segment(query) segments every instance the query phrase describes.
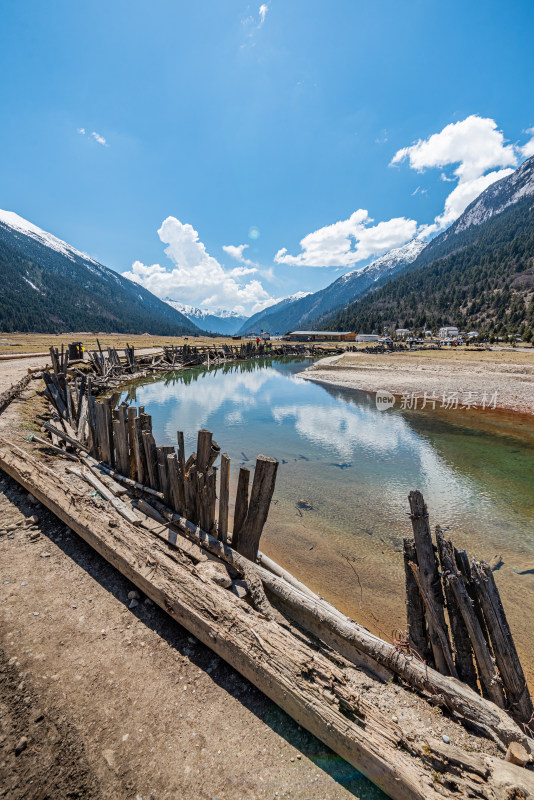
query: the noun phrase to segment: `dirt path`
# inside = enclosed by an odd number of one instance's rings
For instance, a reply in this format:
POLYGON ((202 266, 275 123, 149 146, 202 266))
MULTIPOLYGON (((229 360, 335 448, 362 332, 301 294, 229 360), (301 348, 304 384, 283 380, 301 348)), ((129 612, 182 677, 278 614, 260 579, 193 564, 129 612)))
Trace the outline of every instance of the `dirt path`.
MULTIPOLYGON (((144 597, 128 598, 134 587, 48 511, 32 502, 27 493, 0 472, 0 797, 8 800, 83 798, 173 800, 244 800, 288 798, 299 800, 340 800, 383 797, 359 773, 320 744, 250 684, 144 597)), ((18 442, 23 441, 29 419, 39 424, 39 411, 30 389, 0 416, 0 428, 18 442)))
POLYGON ((363 353, 352 353, 324 359, 309 367, 303 375, 307 379, 370 392, 387 391, 401 398, 401 402, 412 402, 416 399, 420 408, 425 396, 435 398, 436 408, 456 394, 458 398, 458 407, 468 402, 509 411, 534 414, 534 350, 529 349, 516 352, 505 349, 478 353, 465 351, 455 353, 439 351, 371 355, 363 353))

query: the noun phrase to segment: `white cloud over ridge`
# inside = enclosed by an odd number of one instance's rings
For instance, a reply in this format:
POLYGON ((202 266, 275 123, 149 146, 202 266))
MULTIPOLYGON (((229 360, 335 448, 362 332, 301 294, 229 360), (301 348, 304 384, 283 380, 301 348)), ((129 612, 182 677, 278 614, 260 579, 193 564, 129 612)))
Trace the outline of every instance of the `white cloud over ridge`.
POLYGON ((205 245, 200 241, 198 232, 188 223, 183 223, 174 217, 167 217, 158 231, 159 238, 166 245, 165 252, 174 266, 170 269, 159 264, 146 265, 139 261, 135 261, 130 271, 123 273, 125 277, 142 285, 160 298, 170 297, 184 303, 209 308, 231 308, 242 313, 255 313, 274 302, 257 278, 245 283, 239 279, 257 272, 257 268, 244 265, 226 271, 219 262, 207 252, 205 245))
POLYGON ((237 246, 231 245, 223 245, 222 247, 223 251, 227 253, 230 257, 243 264, 250 267, 257 267, 258 265, 251 260, 246 258, 243 254, 245 249, 250 246, 247 244, 242 244, 237 246))
POLYGON ((446 199, 443 213, 437 216, 432 224, 425 227, 421 230, 422 235, 429 235, 443 229, 452 223, 478 195, 493 183, 511 173, 518 163, 518 148, 506 143, 503 133, 498 128, 494 119, 471 115, 464 120, 445 126, 440 132, 397 151, 390 164, 397 165, 407 160, 412 169, 422 172, 429 168, 444 168, 451 165, 457 165, 453 172, 453 179, 442 173, 441 179, 458 183, 446 199))
POLYGON ((373 220, 366 209, 358 209, 349 218, 321 228, 307 235, 300 241, 301 253, 295 256, 288 254, 287 249, 283 248, 276 253, 275 258, 276 263, 296 266, 319 267, 352 267, 358 262, 384 253, 405 243, 415 235, 418 227, 416 221, 403 217, 395 218, 372 225, 373 220))

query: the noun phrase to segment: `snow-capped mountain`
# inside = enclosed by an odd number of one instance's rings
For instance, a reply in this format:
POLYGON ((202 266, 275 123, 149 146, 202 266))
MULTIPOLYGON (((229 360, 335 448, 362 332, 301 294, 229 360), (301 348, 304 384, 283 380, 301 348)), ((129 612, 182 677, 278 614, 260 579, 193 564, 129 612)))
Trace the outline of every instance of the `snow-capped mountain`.
POLYGON ((222 309, 209 310, 187 305, 167 297, 165 302, 190 320, 204 330, 209 332, 230 335, 234 335, 247 318, 246 316, 234 311, 222 309))
POLYGON ((97 262, 92 258, 13 212, 0 210, 0 272, 2 279, 0 286, 0 330, 54 332, 83 330, 168 335, 201 333, 199 328, 188 319, 143 288, 97 262))
POLYGON ((480 225, 497 214, 526 197, 534 195, 534 155, 524 162, 511 174, 492 184, 475 199, 458 219, 443 233, 438 237, 440 241, 445 241, 452 235, 457 234, 470 227, 480 225))
POLYGON ((274 333, 282 333, 303 327, 312 321, 331 313, 336 309, 349 303, 361 296, 376 282, 394 274, 399 270, 416 259, 428 243, 418 239, 413 239, 402 247, 396 248, 362 268, 345 274, 322 290, 299 297, 295 295, 277 304, 250 318, 242 328, 242 333, 261 329, 274 333))

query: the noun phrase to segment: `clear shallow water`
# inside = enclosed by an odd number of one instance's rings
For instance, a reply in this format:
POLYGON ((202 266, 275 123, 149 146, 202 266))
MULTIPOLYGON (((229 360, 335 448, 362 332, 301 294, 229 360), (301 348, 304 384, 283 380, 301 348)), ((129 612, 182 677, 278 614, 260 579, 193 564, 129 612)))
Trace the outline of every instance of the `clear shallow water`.
POLYGON ((280 460, 275 499, 262 541, 262 549, 348 613, 385 636, 404 623, 402 537, 411 534, 407 498, 410 489, 420 488, 425 497, 433 523, 447 527, 455 543, 480 559, 502 554, 505 563, 496 575, 525 666, 534 671, 532 639, 534 629, 534 426, 525 420, 472 412, 468 415, 452 412, 377 411, 373 395, 307 381, 299 374, 310 364, 308 360, 254 362, 173 373, 156 381, 130 387, 125 396, 151 414, 157 444, 176 444, 176 430, 184 430, 187 452, 195 450, 197 430, 207 427, 232 460, 233 487, 240 464, 252 467, 259 452, 280 460), (313 508, 303 510, 296 505, 303 499, 313 508))

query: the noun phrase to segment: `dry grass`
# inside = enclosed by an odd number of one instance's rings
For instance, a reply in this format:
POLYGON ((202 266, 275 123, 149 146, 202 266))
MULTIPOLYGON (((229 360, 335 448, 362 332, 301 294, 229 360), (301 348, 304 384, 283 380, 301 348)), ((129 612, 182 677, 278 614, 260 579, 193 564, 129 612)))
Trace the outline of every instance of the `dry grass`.
POLYGON ((492 350, 480 350, 468 349, 464 347, 452 348, 444 348, 440 350, 430 350, 412 351, 373 355, 364 353, 356 355, 348 354, 343 358, 343 367, 368 363, 374 366, 382 365, 387 366, 391 365, 404 366, 410 363, 418 364, 427 360, 431 363, 465 363, 469 362, 486 363, 501 363, 530 364, 534 363, 534 347, 527 345, 520 345, 515 348, 509 348, 494 346, 492 350))
POLYGON ((54 335, 43 333, 13 334, 0 334, 0 354, 47 353, 51 345, 61 348, 62 343, 65 346, 72 342, 81 341, 86 348, 97 349, 97 337, 102 347, 109 345, 118 348, 124 348, 127 343, 138 348, 160 347, 164 345, 180 345, 186 342, 197 345, 228 343, 232 341, 230 337, 172 337, 145 335, 139 335, 78 332, 54 335))

